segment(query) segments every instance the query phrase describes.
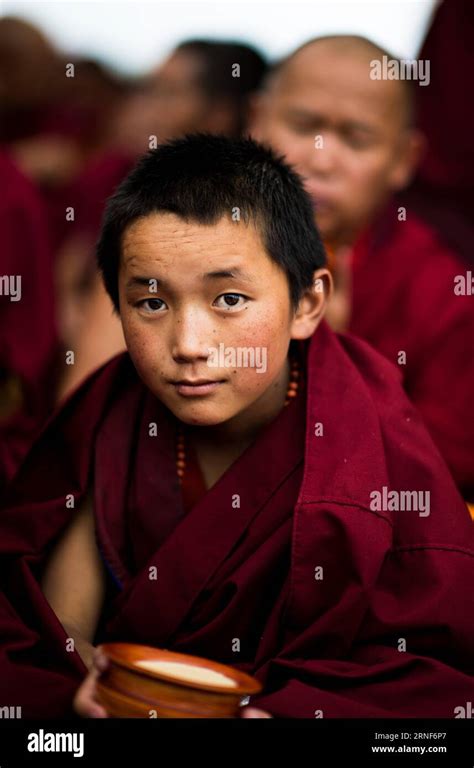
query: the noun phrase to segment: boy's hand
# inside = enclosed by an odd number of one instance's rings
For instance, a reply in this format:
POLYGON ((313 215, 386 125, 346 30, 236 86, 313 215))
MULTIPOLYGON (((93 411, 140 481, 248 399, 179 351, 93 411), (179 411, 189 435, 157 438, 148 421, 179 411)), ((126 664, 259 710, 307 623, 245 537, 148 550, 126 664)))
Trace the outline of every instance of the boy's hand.
POLYGON ((242 708, 241 717, 246 718, 272 718, 273 716, 267 712, 263 710, 253 707, 246 706, 242 708))
POLYGON ((96 686, 97 679, 104 670, 108 667, 109 661, 100 647, 94 649, 93 659, 93 663, 88 674, 76 692, 73 701, 73 707, 77 714, 85 718, 108 718, 106 710, 97 702, 96 697, 97 693, 96 686))
MULTIPOLYGON (((99 646, 94 649, 92 666, 88 674, 77 690, 73 702, 73 707, 77 714, 85 718, 108 718, 106 710, 96 701, 96 682, 101 673, 107 669, 109 663, 108 659, 99 646)), ((242 708, 241 717, 246 718, 272 718, 272 715, 258 708, 246 706, 242 708)))

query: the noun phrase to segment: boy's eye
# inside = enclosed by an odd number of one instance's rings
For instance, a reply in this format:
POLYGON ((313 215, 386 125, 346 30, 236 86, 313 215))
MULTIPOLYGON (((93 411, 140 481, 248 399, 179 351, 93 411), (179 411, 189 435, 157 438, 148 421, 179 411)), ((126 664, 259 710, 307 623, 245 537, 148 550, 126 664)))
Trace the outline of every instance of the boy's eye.
MULTIPOLYGON (((230 293, 226 294, 223 294, 216 299, 215 304, 221 308, 227 310, 240 309, 248 298, 244 294, 230 293)), ((166 304, 162 299, 156 298, 148 298, 137 302, 136 306, 149 314, 156 314, 166 309, 166 304)))
POLYGON ((144 309, 147 313, 155 313, 160 310, 161 310, 166 306, 164 302, 160 299, 156 298, 149 299, 145 299, 138 302, 137 305, 140 309, 144 309))
POLYGON ((225 309, 230 310, 234 308, 241 308, 247 299, 247 297, 241 294, 235 293, 226 293, 218 297, 215 302, 219 307, 225 309))

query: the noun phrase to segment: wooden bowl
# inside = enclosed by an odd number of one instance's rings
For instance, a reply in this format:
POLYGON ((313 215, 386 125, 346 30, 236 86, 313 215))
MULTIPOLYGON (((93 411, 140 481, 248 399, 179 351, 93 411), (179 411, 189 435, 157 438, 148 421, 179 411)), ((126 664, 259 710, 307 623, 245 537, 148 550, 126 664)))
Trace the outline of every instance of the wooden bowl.
POLYGON ((98 699, 111 717, 154 718, 238 718, 241 698, 261 692, 262 686, 256 679, 232 667, 199 657, 136 644, 120 643, 105 643, 100 646, 109 661, 108 669, 101 674, 97 682, 98 699))

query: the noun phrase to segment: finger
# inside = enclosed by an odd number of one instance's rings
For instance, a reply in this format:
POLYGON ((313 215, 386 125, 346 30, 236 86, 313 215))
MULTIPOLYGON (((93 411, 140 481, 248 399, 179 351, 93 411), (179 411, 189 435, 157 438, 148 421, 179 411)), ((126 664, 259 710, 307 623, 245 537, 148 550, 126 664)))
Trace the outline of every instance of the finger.
POLYGON ((255 718, 268 719, 272 719, 272 715, 265 711, 257 708, 247 706, 242 708, 241 717, 246 718, 255 718))
POLYGON ((74 698, 73 705, 74 709, 81 717, 88 718, 107 718, 107 711, 96 700, 96 683, 99 672, 93 669, 86 678, 78 689, 74 698))
POLYGON ((93 657, 93 661, 94 665, 99 672, 103 672, 108 668, 109 664, 109 660, 107 656, 103 651, 101 646, 97 646, 94 650, 93 657))

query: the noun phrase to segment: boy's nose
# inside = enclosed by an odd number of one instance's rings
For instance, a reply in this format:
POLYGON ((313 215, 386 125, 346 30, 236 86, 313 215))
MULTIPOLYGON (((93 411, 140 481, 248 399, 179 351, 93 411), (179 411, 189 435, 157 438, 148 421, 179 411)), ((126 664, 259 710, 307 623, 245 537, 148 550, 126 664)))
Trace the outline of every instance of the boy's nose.
POLYGON ((176 362, 187 362, 191 360, 200 359, 207 360, 210 354, 209 349, 212 343, 210 340, 210 331, 205 321, 194 313, 189 314, 176 319, 174 330, 171 355, 176 362))

